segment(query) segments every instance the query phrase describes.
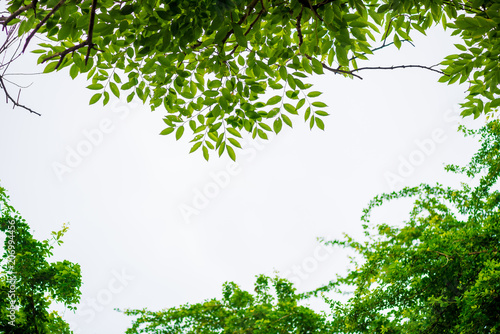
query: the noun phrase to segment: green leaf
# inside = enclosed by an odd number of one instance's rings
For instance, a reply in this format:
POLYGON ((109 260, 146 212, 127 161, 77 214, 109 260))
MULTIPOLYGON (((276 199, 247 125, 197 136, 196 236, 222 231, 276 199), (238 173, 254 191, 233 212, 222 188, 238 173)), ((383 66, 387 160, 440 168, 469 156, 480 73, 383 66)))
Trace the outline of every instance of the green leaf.
POLYGON ((47 65, 44 70, 43 73, 49 73, 55 70, 56 65, 57 67, 58 62, 56 61, 54 62, 52 62, 47 65))
POLYGON ((189 153, 193 153, 194 152, 200 148, 202 144, 201 140, 200 142, 195 143, 192 147, 189 153))
POLYGON ((70 72, 69 72, 72 79, 75 79, 79 72, 79 69, 77 65, 75 64, 73 64, 70 69, 70 72))
POLYGON ((294 106, 290 104, 286 103, 282 106, 286 109, 285 110, 292 114, 297 114, 297 112, 294 106))
POLYGON ((176 140, 179 140, 182 136, 184 132, 184 126, 179 126, 181 127, 178 127, 175 134, 176 140))
POLYGON ((120 93, 119 89, 115 83, 111 82, 109 82, 110 89, 113 94, 117 97, 119 98, 120 97, 120 93))
POLYGON ((316 107, 323 108, 328 106, 323 102, 317 101, 316 101, 311 103, 313 104, 312 105, 316 107))
POLYGON ((307 96, 312 98, 320 96, 322 93, 323 92, 316 91, 312 91, 308 93, 307 96))
POLYGON ((342 46, 337 46, 336 49, 337 60, 341 66, 348 66, 348 62, 347 53, 346 49, 342 46))
POLYGON ((161 131, 160 134, 161 135, 167 135, 173 132, 174 132, 175 128, 171 127, 167 128, 161 131))
POLYGON ((273 128, 275 133, 277 134, 281 131, 282 127, 282 122, 281 118, 277 117, 279 118, 276 118, 273 124, 273 128))
POLYGON ((279 67, 279 72, 280 76, 283 80, 287 80, 288 75, 287 73, 286 66, 283 65, 279 67))
POLYGON ((266 105, 274 105, 280 102, 282 98, 282 97, 277 95, 272 97, 267 101, 266 105))
POLYGON ((241 27, 241 26, 236 23, 232 23, 232 26, 237 43, 244 48, 248 47, 247 46, 247 40, 241 27))
POLYGON ((401 47, 401 42, 397 34, 394 34, 394 44, 399 50, 401 47))
POLYGON ((239 131, 234 128, 229 127, 225 129, 231 134, 237 137, 240 137, 241 139, 241 133, 240 135, 239 131))
POLYGON ((220 144, 218 152, 219 157, 222 156, 223 152, 224 152, 226 147, 226 143, 225 142, 221 142, 221 146, 220 144))
POLYGON ((97 93, 93 95, 90 100, 89 105, 90 105, 94 104, 98 102, 102 96, 102 93, 97 93))
POLYGON ((290 127, 292 128, 292 123, 290 119, 285 114, 281 114, 281 118, 285 124, 286 124, 290 127))
MULTIPOLYGON (((103 106, 107 105, 107 104, 109 101, 110 97, 108 92, 106 91, 104 91, 104 95, 103 106)), ((128 102, 130 102, 129 100, 128 102)))
POLYGON ((229 142, 234 146, 240 148, 241 148, 241 145, 240 144, 236 139, 232 138, 228 138, 229 142))
POLYGON ((315 115, 324 116, 329 116, 329 114, 327 112, 323 111, 315 111, 315 115))
POLYGON ((209 161, 209 155, 208 150, 206 146, 204 146, 202 147, 203 155, 206 161, 209 161))
POLYGON ((322 120, 318 117, 315 117, 315 120, 317 127, 321 129, 322 130, 324 130, 324 124, 322 120))
POLYGON ((86 87, 87 88, 91 90, 99 90, 104 88, 102 84, 96 83, 97 84, 92 84, 86 87))
POLYGON ((236 156, 234 151, 232 147, 230 146, 226 146, 226 150, 230 158, 234 161, 236 161, 236 156))

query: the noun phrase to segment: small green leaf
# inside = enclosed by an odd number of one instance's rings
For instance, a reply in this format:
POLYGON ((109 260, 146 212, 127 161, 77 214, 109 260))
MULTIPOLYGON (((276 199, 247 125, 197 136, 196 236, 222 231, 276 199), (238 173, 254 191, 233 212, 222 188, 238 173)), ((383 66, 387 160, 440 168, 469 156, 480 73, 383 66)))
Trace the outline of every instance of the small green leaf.
POLYGON ((230 146, 226 146, 226 150, 230 158, 234 161, 236 160, 236 156, 234 151, 232 147, 230 146))
POLYGON ((314 101, 316 102, 312 102, 312 105, 316 107, 323 108, 328 106, 324 103, 319 101, 314 101))
POLYGON ((274 132, 277 134, 281 131, 282 127, 282 122, 281 118, 276 118, 273 124, 274 132))
POLYGON ((110 82, 109 84, 111 92, 117 97, 119 98, 120 97, 120 93, 119 89, 115 83, 114 82, 110 82))
POLYGON ((290 119, 286 115, 282 114, 281 117, 281 118, 285 124, 286 124, 290 127, 292 128, 292 123, 290 119))
POLYGON ((241 134, 235 129, 230 127, 229 126, 226 130, 231 134, 237 137, 240 137, 241 139, 241 134))
POLYGON ((234 146, 240 148, 241 148, 241 145, 240 144, 236 139, 232 138, 228 138, 229 142, 234 146))
POLYGON ((323 92, 316 91, 312 91, 308 93, 307 96, 312 98, 317 97, 323 94, 321 93, 323 92))
POLYGON ((117 83, 121 83, 121 79, 117 73, 114 73, 113 76, 115 82, 117 83))
POLYGON ((171 127, 167 128, 161 131, 160 134, 161 135, 167 135, 173 132, 174 132, 175 128, 171 127))
POLYGON ((320 118, 316 117, 315 116, 315 120, 317 127, 321 129, 322 130, 324 130, 324 123, 320 118))
POLYGON ((276 104, 280 102, 282 98, 282 97, 277 95, 272 97, 267 101, 266 105, 272 105, 276 104))
POLYGON ((92 84, 86 87, 87 88, 93 90, 99 90, 103 88, 103 85, 98 83, 94 84, 92 84))
POLYGON ((225 141, 224 143, 223 141, 219 147, 219 150, 218 151, 219 157, 222 155, 226 147, 225 141))
POLYGON ((73 64, 70 69, 70 75, 72 79, 75 79, 78 74, 79 70, 78 66, 75 64, 73 64))
POLYGON ((90 100, 89 105, 90 105, 94 104, 98 102, 102 96, 102 93, 97 93, 93 95, 90 100))
POLYGON ((297 112, 294 106, 290 104, 286 103, 282 106, 284 106, 285 110, 292 114, 297 114, 297 112))
POLYGON ((192 147, 189 153, 192 153, 199 149, 199 148, 202 144, 201 140, 200 142, 195 143, 192 147))
POLYGON ((107 105, 107 104, 109 101, 110 97, 108 92, 106 91, 104 91, 104 95, 103 106, 107 105))
POLYGON ((397 34, 394 34, 394 44, 399 50, 401 47, 401 42, 397 34))
POLYGON ((288 75, 287 74, 286 66, 283 65, 279 67, 279 71, 280 77, 284 80, 286 80, 288 75))
POLYGON ((203 155, 206 161, 209 161, 209 155, 208 150, 206 146, 204 146, 202 147, 203 155))

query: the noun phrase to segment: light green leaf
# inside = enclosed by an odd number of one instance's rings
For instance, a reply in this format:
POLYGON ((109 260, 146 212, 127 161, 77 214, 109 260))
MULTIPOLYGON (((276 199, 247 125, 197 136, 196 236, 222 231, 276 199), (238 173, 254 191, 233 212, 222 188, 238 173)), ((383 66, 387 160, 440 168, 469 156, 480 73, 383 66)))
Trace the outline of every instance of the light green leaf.
POLYGON ((93 95, 90 100, 89 105, 90 105, 94 104, 98 102, 102 96, 102 93, 97 93, 93 95))

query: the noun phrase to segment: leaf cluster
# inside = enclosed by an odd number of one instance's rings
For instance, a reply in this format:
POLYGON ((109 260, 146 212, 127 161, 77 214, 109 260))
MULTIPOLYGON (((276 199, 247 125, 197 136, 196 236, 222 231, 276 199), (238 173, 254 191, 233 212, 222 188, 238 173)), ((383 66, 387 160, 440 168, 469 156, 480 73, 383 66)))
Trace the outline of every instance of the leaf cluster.
POLYGON ((70 333, 69 326, 55 311, 49 311, 49 307, 53 301, 61 303, 69 309, 76 309, 75 305, 79 302, 81 281, 80 266, 67 260, 49 263, 46 259, 51 256, 55 243, 62 244, 61 238, 68 229, 66 224, 60 231, 52 232, 52 239, 41 241, 35 240, 29 230, 29 226, 16 210, 8 202, 9 198, 4 189, 0 187, 0 230, 6 234, 2 259, 2 271, 0 275, 0 333, 70 333), (11 305, 15 306, 14 319, 11 318, 11 305))
POLYGON ((424 185, 378 196, 372 200, 363 217, 366 241, 357 241, 348 236, 343 240, 328 241, 327 243, 355 250, 360 255, 352 260, 353 267, 348 274, 313 292, 316 293, 346 285, 355 288, 355 292, 346 304, 330 301, 333 312, 335 331, 345 333, 494 333, 500 332, 500 192, 494 188, 500 174, 500 123, 495 120, 479 131, 469 131, 468 134, 481 135, 482 147, 474 156, 468 166, 460 167, 451 165, 446 168, 450 171, 465 174, 471 178, 479 178, 479 186, 471 187, 464 182, 461 189, 454 189, 440 185, 432 186, 424 185), (369 215, 374 208, 390 200, 414 197, 415 201, 408 220, 400 226, 391 226, 385 223, 369 226, 369 215))
POLYGON ((137 317, 132 327, 127 330, 127 334, 138 333, 213 333, 252 333, 256 334, 279 333, 328 333, 330 328, 326 316, 317 313, 307 307, 299 305, 300 296, 295 293, 295 289, 290 282, 277 277, 273 279, 263 275, 259 275, 256 280, 254 293, 246 292, 232 282, 224 283, 221 300, 213 299, 197 304, 188 304, 160 311, 136 310, 123 310, 124 314, 137 317))
MULTIPOLYGON (((90 102, 108 104, 111 94, 119 98, 125 94, 127 101, 137 98, 155 109, 162 108, 166 110, 164 135, 173 133, 178 141, 188 129, 191 133, 192 152, 200 149, 207 160, 211 150, 221 155, 225 152, 234 160, 241 130, 267 140, 270 131, 280 133, 284 123, 292 128, 292 119, 301 112, 311 128, 324 129, 325 103, 317 99, 321 93, 312 89, 307 77, 331 72, 349 77, 359 77, 359 71, 373 67, 358 67, 358 60, 364 60, 375 51, 390 45, 400 48, 403 42, 411 42, 410 32, 416 30, 422 33, 437 23, 454 28, 454 34, 461 34, 468 47, 460 46, 467 53, 449 56, 443 64, 447 66, 441 81, 452 83, 458 80, 471 82, 469 100, 464 105, 464 114, 487 112, 496 108, 500 100, 496 98, 498 77, 497 4, 484 1, 440 1, 314 0, 182 0, 137 0, 131 1, 97 0, 35 0, 28 6, 21 0, 10 0, 8 9, 12 14, 3 24, 19 24, 19 34, 43 34, 49 41, 33 52, 40 54, 39 62, 47 63, 45 73, 67 67, 72 78, 84 74, 91 83, 88 88, 96 91, 90 102), (379 35, 383 45, 372 47, 379 35), (482 97, 492 100, 482 106, 482 97), (475 79, 468 79, 472 72, 475 79)), ((431 67, 411 65, 441 72, 431 67)))

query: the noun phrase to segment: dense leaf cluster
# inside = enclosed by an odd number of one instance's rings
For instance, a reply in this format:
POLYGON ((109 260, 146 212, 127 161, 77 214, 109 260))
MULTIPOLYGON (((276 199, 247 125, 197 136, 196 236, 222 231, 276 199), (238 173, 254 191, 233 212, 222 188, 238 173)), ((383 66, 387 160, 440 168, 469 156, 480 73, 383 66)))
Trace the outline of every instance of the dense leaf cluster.
MULTIPOLYGON (((311 90, 306 78, 314 74, 321 75, 326 71, 350 77, 358 77, 361 70, 381 67, 358 67, 358 60, 364 60, 376 50, 391 45, 400 48, 403 41, 411 41, 410 33, 415 30, 423 33, 437 22, 453 29, 453 34, 461 34, 466 46, 456 45, 464 53, 448 56, 444 63, 444 75, 440 80, 447 83, 470 81, 468 101, 464 103, 464 115, 487 113, 500 105, 497 85, 500 77, 498 40, 499 4, 492 1, 477 0, 473 1, 441 0, 434 1, 320 0, 153 0, 118 1, 110 0, 34 0, 26 6, 25 0, 11 0, 9 4, 10 17, 2 19, 4 25, 19 24, 19 35, 28 35, 27 42, 36 34, 44 34, 52 43, 41 43, 39 62, 46 62, 45 73, 68 66, 71 77, 85 74, 92 83, 87 87, 96 91, 90 102, 109 101, 110 93, 118 97, 126 93, 128 102, 137 97, 153 109, 162 108, 166 110, 164 134, 174 133, 179 140, 187 129, 192 132, 192 152, 200 149, 207 160, 212 149, 220 155, 226 152, 234 159, 241 130, 266 139, 270 131, 280 132, 284 123, 292 127, 292 119, 301 111, 311 127, 323 129, 326 104, 315 99, 322 93, 311 90), (381 38, 381 44, 373 46, 381 38)), ((432 67, 409 65, 442 72, 432 67)))
POLYGON ((67 260, 51 263, 46 260, 52 253, 54 243, 62 244, 61 238, 68 229, 66 225, 60 231, 52 232, 52 240, 37 241, 31 234, 29 226, 14 208, 8 202, 9 198, 6 194, 4 189, 0 187, 0 230, 6 234, 2 259, 2 272, 0 272, 0 333, 10 334, 15 333, 23 334, 34 333, 40 334, 51 333, 71 333, 68 324, 60 317, 56 311, 49 311, 49 307, 53 301, 60 302, 69 309, 76 309, 75 305, 79 302, 81 281, 80 266, 67 260), (12 307, 16 309, 12 313, 12 307))
POLYGON ((378 196, 371 202, 363 217, 367 241, 356 241, 348 236, 343 240, 327 242, 355 250, 362 261, 353 261, 355 268, 346 276, 334 281, 327 287, 320 288, 316 292, 337 288, 343 283, 355 287, 354 296, 345 304, 331 301, 336 332, 348 333, 499 333, 500 327, 500 192, 494 188, 500 174, 500 123, 495 121, 478 131, 469 131, 469 134, 479 134, 482 138, 482 146, 467 167, 447 166, 448 171, 463 173, 472 178, 477 177, 480 181, 476 188, 463 183, 461 189, 454 189, 440 185, 432 186, 424 185, 378 196), (409 219, 400 226, 381 224, 371 228, 368 219, 371 210, 387 201, 407 197, 416 197, 409 219))
POLYGON ((331 329, 325 315, 319 314, 309 308, 298 304, 301 297, 295 293, 295 289, 290 282, 279 278, 272 279, 261 274, 257 279, 255 285, 255 295, 241 289, 235 284, 231 282, 225 283, 223 287, 223 296, 221 300, 213 299, 197 304, 189 304, 156 312, 145 310, 123 310, 124 314, 137 317, 132 327, 127 330, 126 334, 141 333, 193 333, 204 334, 223 333, 240 334, 297 333, 309 334, 318 333, 328 333, 331 329))

